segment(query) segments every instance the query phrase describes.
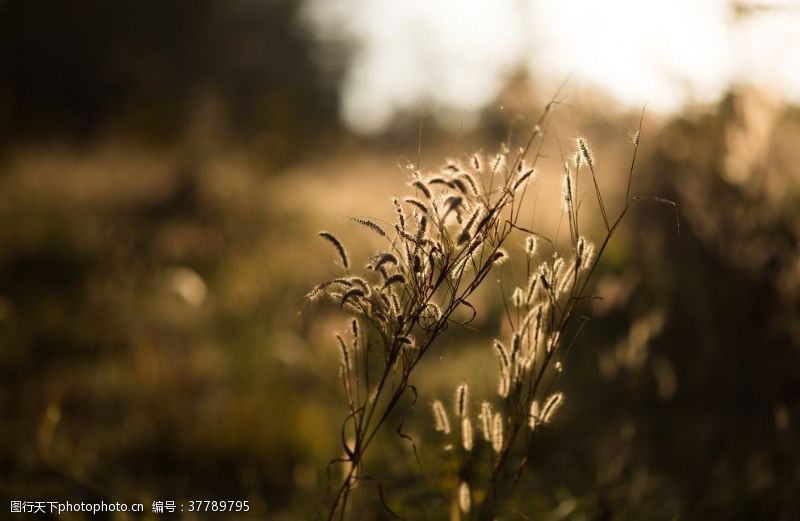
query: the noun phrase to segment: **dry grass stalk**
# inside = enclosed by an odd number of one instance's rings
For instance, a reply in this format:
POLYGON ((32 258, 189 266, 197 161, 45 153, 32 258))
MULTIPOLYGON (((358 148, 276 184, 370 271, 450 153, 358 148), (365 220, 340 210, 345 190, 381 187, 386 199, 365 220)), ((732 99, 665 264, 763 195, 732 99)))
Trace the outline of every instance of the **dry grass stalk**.
MULTIPOLYGON (((610 238, 636 198, 626 198, 625 206, 614 223, 609 222, 594 171, 594 159, 585 140, 577 139, 576 177, 583 161, 589 166, 607 234, 596 253, 593 244, 579 234, 575 184, 569 164, 565 164, 564 201, 571 232, 571 252, 566 258, 556 254, 532 266, 537 250, 536 234, 517 225, 521 204, 540 154, 543 123, 555 102, 549 103, 526 144, 512 157, 505 148, 485 164, 477 154, 464 164, 452 161, 439 171, 426 177, 415 171, 409 183, 415 194, 393 199, 397 218, 392 233, 369 219, 354 219, 386 241, 385 248, 370 259, 363 277, 349 275, 349 259, 343 244, 328 231, 319 234, 335 246, 345 271, 344 275, 315 286, 309 298, 329 297, 353 316, 352 343, 338 335, 342 361, 340 373, 348 410, 340 432, 345 456, 330 463, 344 463, 345 474, 329 506, 327 519, 345 519, 349 497, 359 480, 375 481, 363 473, 363 460, 377 433, 386 426, 387 418, 406 401, 416 402, 417 390, 411 383, 412 374, 443 332, 455 323, 454 314, 461 308, 476 313, 469 299, 495 267, 509 258, 503 247, 513 231, 523 232, 527 271, 525 285, 514 292, 513 302, 518 314, 507 346, 496 340, 493 345, 499 364, 498 393, 502 403, 496 407, 484 401, 477 419, 482 436, 474 437, 466 383, 456 390, 454 410, 458 432, 454 433, 442 401, 432 403, 436 430, 447 436, 458 435, 462 440, 447 447, 462 446, 464 458, 477 457, 473 447, 477 442, 491 444, 492 472, 479 494, 481 484, 462 481, 454 495, 462 511, 489 520, 497 508, 498 489, 515 443, 522 439, 529 450, 539 426, 550 421, 563 401, 562 393, 541 397, 548 372, 564 349, 563 332, 574 316, 576 307, 586 296, 586 286, 610 238), (540 145, 529 160, 525 160, 538 137, 540 145), (473 508, 478 497, 480 509, 473 508)), ((378 485, 384 509, 394 515, 383 500, 382 488, 378 485)), ((517 465, 520 473, 527 463, 526 457, 517 465)), ((401 428, 396 431, 402 437, 413 442, 401 428)))

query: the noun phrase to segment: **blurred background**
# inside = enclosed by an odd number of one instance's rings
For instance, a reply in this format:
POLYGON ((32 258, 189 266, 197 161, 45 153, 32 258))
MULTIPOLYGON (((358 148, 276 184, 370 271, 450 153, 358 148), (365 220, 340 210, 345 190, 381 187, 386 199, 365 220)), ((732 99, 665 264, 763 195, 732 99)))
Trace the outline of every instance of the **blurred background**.
MULTIPOLYGON (((633 193, 671 198, 679 206, 680 231, 669 207, 637 205, 608 250, 593 285, 601 299, 583 311, 591 319, 571 352, 560 382, 568 403, 540 441, 514 507, 535 519, 800 519, 800 193, 800 3, 787 1, 547 2, 540 0, 354 0, 173 0, 169 2, 0 0, 0 219, 0 495, 7 500, 125 501, 249 499, 256 519, 308 519, 317 514, 327 482, 325 465, 339 453, 338 430, 344 411, 332 332, 347 325, 334 306, 308 306, 303 296, 316 282, 336 274, 332 253, 315 235, 326 228, 345 240, 359 263, 377 245, 349 216, 388 217, 411 162, 432 169, 480 149, 491 154, 505 141, 518 145, 561 83, 560 103, 548 126, 534 218, 537 230, 557 235, 559 156, 582 134, 593 144, 603 190, 612 208, 620 208, 640 111, 646 107, 633 193)), ((444 519, 450 507, 435 463, 441 442, 433 432, 428 404, 467 379, 476 401, 491 394, 490 340, 500 334, 500 294, 494 286, 480 295, 477 331, 453 331, 419 371, 420 399, 406 426, 420 447, 425 473, 421 478, 407 443, 388 436, 373 457, 390 506, 409 519, 444 519)), ((383 519, 376 497, 364 492, 358 519, 383 519)))

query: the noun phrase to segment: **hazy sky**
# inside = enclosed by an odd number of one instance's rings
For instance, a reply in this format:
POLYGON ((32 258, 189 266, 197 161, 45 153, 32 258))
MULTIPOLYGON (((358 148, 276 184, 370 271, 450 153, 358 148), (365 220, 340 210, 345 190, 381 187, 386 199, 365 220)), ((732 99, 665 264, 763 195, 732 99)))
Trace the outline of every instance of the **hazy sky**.
POLYGON ((342 112, 345 122, 356 131, 368 133, 384 129, 397 111, 423 105, 468 123, 471 115, 493 99, 509 75, 525 66, 540 85, 553 87, 569 76, 574 87, 591 86, 605 91, 621 104, 639 107, 648 102, 650 110, 673 112, 688 102, 714 102, 731 83, 746 81, 765 85, 794 101, 800 101, 800 1, 739 2, 739 12, 750 7, 751 15, 740 17, 729 0, 605 0, 601 2, 574 0, 354 0, 310 0, 310 18, 323 37, 352 39, 357 49, 348 68, 342 92, 342 112))

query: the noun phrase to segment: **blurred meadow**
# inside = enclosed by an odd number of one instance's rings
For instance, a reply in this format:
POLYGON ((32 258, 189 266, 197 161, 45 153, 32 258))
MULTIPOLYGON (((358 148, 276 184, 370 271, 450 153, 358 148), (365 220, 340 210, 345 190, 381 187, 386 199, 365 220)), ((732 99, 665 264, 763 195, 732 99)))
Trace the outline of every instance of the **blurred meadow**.
MULTIPOLYGON (((328 462, 342 454, 340 428, 347 411, 340 382, 335 332, 348 328, 348 318, 333 302, 310 303, 305 295, 320 281, 339 276, 335 252, 316 232, 329 229, 347 244, 355 266, 363 265, 379 243, 351 217, 393 220, 392 196, 407 194, 409 170, 439 171, 447 160, 524 144, 542 110, 563 84, 545 128, 541 160, 521 220, 560 245, 569 241, 562 208, 560 168, 580 135, 591 143, 606 204, 616 213, 623 207, 634 132, 645 109, 631 192, 674 200, 679 210, 649 201, 637 202, 612 240, 591 282, 592 299, 579 310, 586 323, 569 352, 557 385, 567 398, 559 415, 542 433, 504 519, 799 519, 800 515, 800 72, 799 3, 653 3, 653 14, 631 2, 616 0, 599 10, 573 2, 550 8, 541 0, 485 2, 266 0, 138 2, 0 0, 0 278, 0 519, 12 500, 143 502, 148 513, 107 515, 108 519, 314 519, 324 509, 328 462), (250 500, 249 514, 150 514, 152 501, 250 500)), ((513 258, 472 299, 478 315, 467 327, 450 327, 411 379, 420 394, 403 427, 419 450, 421 473, 409 442, 394 433, 401 416, 394 417, 364 464, 381 484, 386 504, 404 519, 456 519, 430 405, 437 398, 450 405, 454 386, 466 380, 476 401, 495 393, 497 376, 490 342, 505 333, 503 293, 520 277, 524 234, 512 234, 507 248, 513 258)), ((356 494, 349 519, 389 519, 375 487, 363 486, 356 494)), ((604 233, 588 182, 581 187, 581 224, 594 242, 604 233)), ((92 518, 75 512, 58 519, 92 518)), ((332 466, 332 488, 342 468, 332 466)))

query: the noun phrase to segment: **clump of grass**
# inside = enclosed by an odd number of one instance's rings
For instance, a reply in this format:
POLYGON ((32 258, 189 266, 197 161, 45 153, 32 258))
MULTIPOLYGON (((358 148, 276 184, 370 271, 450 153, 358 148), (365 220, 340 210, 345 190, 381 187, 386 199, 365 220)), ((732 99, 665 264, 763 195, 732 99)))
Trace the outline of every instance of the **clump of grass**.
MULTIPOLYGON (((328 519, 344 517, 351 492, 358 481, 364 479, 362 462, 377 433, 406 395, 416 400, 416 390, 410 382, 413 371, 446 329, 457 322, 453 315, 465 308, 474 318, 475 311, 469 299, 491 272, 509 257, 502 247, 516 226, 527 183, 534 175, 534 166, 540 151, 533 152, 530 162, 525 160, 537 138, 542 138, 542 124, 554 104, 549 104, 526 144, 513 156, 504 148, 485 165, 476 154, 464 163, 451 161, 439 171, 425 175, 416 170, 408 183, 413 193, 394 198, 395 221, 390 228, 360 217, 354 220, 384 240, 385 246, 369 260, 362 275, 350 274, 350 262, 344 243, 327 231, 319 235, 333 245, 345 272, 341 276, 318 284, 309 294, 310 298, 330 298, 353 316, 362 334, 348 343, 341 334, 338 341, 341 354, 340 376, 347 403, 348 412, 342 426, 342 435, 344 456, 335 462, 345 464, 345 475, 329 506, 328 519)), ((471 445, 472 422, 459 420, 457 427, 470 433, 462 438, 462 445, 471 445)), ((437 413, 437 429, 446 433, 451 430, 447 416, 437 413)), ((459 394, 464 409, 460 411, 465 417, 467 400, 465 386, 459 394)), ((441 412, 441 404, 433 408, 441 412)))
MULTIPOLYGON (((540 397, 551 368, 565 349, 563 337, 579 303, 586 298, 586 286, 603 251, 634 200, 626 197, 624 208, 614 222, 609 222, 596 178, 594 160, 585 139, 577 140, 575 173, 567 162, 564 167, 564 209, 570 225, 571 251, 563 256, 554 254, 533 266, 538 251, 535 233, 518 225, 522 202, 540 156, 544 122, 555 102, 549 103, 524 146, 511 155, 506 146, 486 161, 477 154, 464 163, 452 160, 435 173, 423 174, 416 170, 407 184, 414 193, 394 198, 395 223, 385 227, 365 218, 353 219, 384 241, 384 246, 369 259, 362 275, 351 275, 349 257, 342 241, 326 231, 319 234, 334 246, 345 272, 339 277, 320 283, 309 294, 310 298, 328 297, 352 315, 352 338, 336 337, 341 353, 340 377, 348 409, 340 431, 344 456, 331 462, 344 464, 344 476, 328 506, 328 519, 345 519, 350 495, 360 481, 377 482, 364 473, 363 461, 378 432, 385 428, 390 415, 405 401, 417 402, 417 390, 410 381, 414 371, 446 329, 457 322, 454 315, 462 309, 475 314, 470 298, 491 272, 510 257, 503 247, 513 232, 523 233, 527 271, 525 283, 515 290, 512 297, 516 318, 506 309, 513 332, 507 344, 497 339, 492 345, 499 363, 498 393, 501 404, 482 403, 477 424, 482 436, 474 436, 467 385, 462 383, 455 392, 454 411, 456 420, 452 425, 441 400, 432 402, 436 430, 447 436, 459 436, 448 448, 460 447, 462 461, 478 457, 483 451, 472 451, 477 441, 491 445, 492 470, 485 483, 471 483, 462 478, 456 481, 455 500, 461 511, 489 520, 496 508, 500 483, 514 446, 522 439, 529 449, 539 426, 551 421, 564 399, 561 393, 540 397), (576 184, 582 162, 588 163, 607 234, 596 253, 591 241, 580 235, 576 184)), ((377 484, 384 509, 394 515, 384 501, 382 487, 377 484)), ((528 463, 526 456, 519 462, 517 477, 528 463)), ((396 431, 403 438, 414 443, 401 426, 396 431)))
MULTIPOLYGON (((468 482, 472 505, 478 505, 473 517, 483 520, 493 519, 501 505, 503 496, 511 494, 528 462, 528 457, 538 433, 554 419, 565 401, 564 393, 552 389, 563 370, 565 357, 586 321, 571 329, 579 304, 592 296, 587 293, 587 285, 614 233, 634 203, 639 200, 652 200, 674 205, 671 201, 650 197, 631 197, 629 187, 623 208, 613 221, 608 221, 603 197, 595 180, 594 187, 606 232, 598 248, 580 232, 575 188, 582 163, 589 165, 591 177, 597 179, 594 171, 595 161, 585 138, 577 138, 573 166, 565 162, 562 188, 563 210, 570 226, 570 249, 566 252, 547 255, 538 252, 536 235, 528 235, 524 240, 526 280, 512 292, 510 307, 506 306, 506 316, 512 331, 509 339, 494 339, 491 346, 497 360, 498 403, 483 401, 478 417, 483 435, 479 441, 492 449, 486 451, 472 450, 462 453, 458 473, 463 474, 469 469, 479 468, 474 459, 489 457, 489 475, 483 479, 472 471, 472 482, 468 482), (536 266, 533 262, 538 254, 540 263, 536 266), (568 339, 568 331, 574 331, 568 339)), ((636 150, 639 144, 638 131, 629 173, 628 188, 634 171, 636 150)), ((461 489, 453 491, 455 501, 460 501, 461 489)))

